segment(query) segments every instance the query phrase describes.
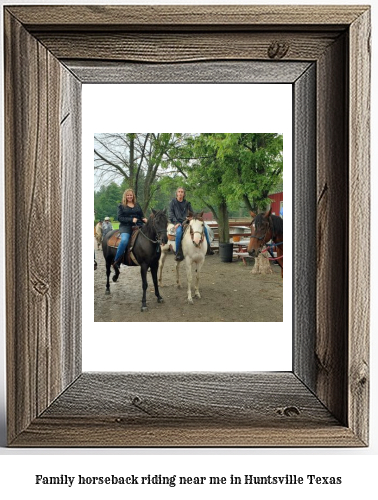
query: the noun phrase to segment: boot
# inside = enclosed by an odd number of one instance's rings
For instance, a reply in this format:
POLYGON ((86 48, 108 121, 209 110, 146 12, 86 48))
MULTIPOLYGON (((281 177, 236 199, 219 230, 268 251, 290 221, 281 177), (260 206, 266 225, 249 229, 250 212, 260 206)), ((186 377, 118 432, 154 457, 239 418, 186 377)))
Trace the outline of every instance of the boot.
POLYGON ((113 267, 114 269, 119 271, 120 269, 120 264, 122 260, 122 257, 113 262, 113 267))
POLYGON ((177 252, 175 257, 175 261, 180 261, 184 260, 184 258, 182 250, 182 246, 180 243, 180 246, 177 252))

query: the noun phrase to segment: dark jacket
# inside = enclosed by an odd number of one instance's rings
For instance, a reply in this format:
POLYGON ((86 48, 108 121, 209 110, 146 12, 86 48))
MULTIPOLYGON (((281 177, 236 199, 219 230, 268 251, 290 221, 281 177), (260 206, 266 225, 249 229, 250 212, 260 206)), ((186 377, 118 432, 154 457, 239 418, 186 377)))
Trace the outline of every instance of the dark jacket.
POLYGON ((144 217, 142 210, 139 204, 135 204, 134 208, 120 204, 118 207, 118 221, 120 222, 119 231, 122 233, 132 233, 132 227, 136 225, 144 225, 142 220, 144 217), (134 217, 138 219, 137 223, 132 223, 134 217))
POLYGON ((181 203, 175 198, 170 202, 169 209, 169 221, 175 225, 178 223, 182 224, 187 217, 188 210, 193 211, 190 202, 184 199, 181 203))

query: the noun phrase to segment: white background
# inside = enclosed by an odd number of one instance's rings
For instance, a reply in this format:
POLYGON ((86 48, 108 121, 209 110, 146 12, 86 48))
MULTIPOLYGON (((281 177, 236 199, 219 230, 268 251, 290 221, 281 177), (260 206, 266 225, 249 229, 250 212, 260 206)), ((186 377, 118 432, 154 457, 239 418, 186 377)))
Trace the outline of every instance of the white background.
MULTIPOLYGON (((3 392, 0 419, 1 440, 0 457, 0 492, 4 498, 26 495, 30 498, 51 499, 52 494, 56 499, 82 499, 84 490, 76 488, 44 486, 33 486, 35 474, 55 475, 66 474, 72 475, 141 474, 215 475, 222 476, 252 474, 258 475, 313 474, 343 477, 343 484, 339 486, 328 486, 324 485, 300 487, 282 486, 244 487, 235 491, 230 486, 216 487, 212 486, 173 488, 163 486, 141 490, 110 487, 87 487, 84 492, 93 499, 103 499, 106 494, 115 500, 124 499, 133 494, 139 498, 151 497, 158 498, 207 498, 211 497, 226 498, 237 494, 240 499, 260 498, 273 499, 278 497, 296 499, 308 498, 312 499, 357 498, 373 498, 376 493, 376 476, 378 444, 377 380, 377 343, 376 339, 377 319, 377 262, 372 259, 371 330, 371 432, 370 447, 366 449, 176 449, 119 449, 17 450, 5 448, 5 417, 4 402, 5 386, 4 371, 1 371, 0 388, 3 392)), ((376 70, 377 38, 374 28, 378 20, 374 6, 372 12, 373 29, 372 118, 372 138, 377 137, 377 99, 374 91, 377 87, 376 70)), ((377 141, 372 141, 372 197, 371 202, 372 215, 377 213, 377 194, 378 186, 376 169, 377 161, 377 141)), ((366 4, 360 1, 323 1, 322 4, 366 4)), ((2 324, 1 358, 5 364, 4 318, 2 324)), ((373 230, 371 242, 366 242, 366 248, 377 249, 377 238, 373 230)), ((205 4, 254 3, 238 0, 225 2, 206 0, 205 4)), ((4 283, 4 238, 1 254, 1 282, 4 283)), ((273 2, 259 1, 259 4, 286 4, 277 0, 273 2)), ((312 4, 315 2, 291 1, 291 4, 312 4)), ((62 4, 86 3, 66 1, 62 4)), ((104 3, 91 0, 91 4, 104 3)), ((11 4, 24 3, 12 0, 11 4)), ((1 306, 4 313, 4 298, 1 306)))
MULTIPOLYGON (((148 97, 145 85, 83 85, 83 221, 92 221, 93 185, 87 180, 93 172, 93 152, 94 132, 125 132, 131 130, 145 132, 156 130, 163 132, 264 132, 283 133, 284 141, 285 255, 291 256, 291 247, 292 111, 292 84, 248 85, 220 84, 216 85, 170 84, 148 85, 148 97)), ((83 371, 290 371, 292 367, 292 305, 291 258, 285 258, 284 303, 284 321, 279 323, 267 322, 261 323, 164 323, 160 322, 131 324, 123 323, 99 323, 93 321, 94 315, 93 301, 86 300, 83 305, 83 371), (131 356, 127 353, 142 353, 144 356, 131 356)), ((84 224, 83 267, 83 297, 93 297, 93 269, 87 258, 93 250, 93 228, 91 224, 84 224)), ((229 294, 237 293, 238 283, 223 283, 229 294)), ((186 294, 186 287, 179 290, 170 290, 171 294, 186 294)), ((162 307, 174 307, 174 301, 166 300, 162 307)), ((119 280, 125 282, 127 277, 123 271, 119 280)), ((155 300, 155 296, 148 293, 147 300, 155 300)), ((102 259, 101 251, 96 252, 97 259, 102 259)), ((110 281, 111 290, 117 286, 110 281)), ((161 289, 162 296, 167 293, 166 289, 161 289)), ((126 317, 133 311, 125 311, 126 317)), ((269 318, 269 305, 266 313, 269 318)), ((196 312, 193 306, 192 315, 196 312)))

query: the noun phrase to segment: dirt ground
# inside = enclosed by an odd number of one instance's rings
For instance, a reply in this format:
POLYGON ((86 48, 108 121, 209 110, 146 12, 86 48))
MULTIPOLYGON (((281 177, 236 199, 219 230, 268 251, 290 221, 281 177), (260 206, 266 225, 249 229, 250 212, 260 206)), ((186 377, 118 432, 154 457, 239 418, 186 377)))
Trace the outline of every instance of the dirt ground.
POLYGON ((113 269, 110 279, 110 295, 105 295, 106 279, 105 262, 101 251, 96 251, 97 269, 94 273, 94 298, 95 322, 264 322, 283 322, 283 284, 279 265, 272 265, 273 273, 266 275, 251 274, 254 259, 249 259, 247 266, 236 260, 231 263, 222 263, 218 254, 207 256, 201 271, 200 282, 201 299, 194 298, 194 278, 192 284, 193 306, 187 302, 187 283, 185 263, 181 262, 180 269, 181 288, 177 289, 174 255, 169 253, 165 262, 160 293, 165 302, 158 304, 155 296, 151 273, 148 271, 147 305, 149 310, 141 313, 142 284, 139 267, 121 266, 121 273, 117 283, 112 282, 113 269))

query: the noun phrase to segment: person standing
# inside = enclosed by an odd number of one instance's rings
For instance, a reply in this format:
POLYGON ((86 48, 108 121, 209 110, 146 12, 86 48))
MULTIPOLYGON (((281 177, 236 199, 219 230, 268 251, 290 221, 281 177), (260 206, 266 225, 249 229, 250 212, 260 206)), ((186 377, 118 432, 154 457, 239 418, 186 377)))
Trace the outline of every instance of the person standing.
POLYGON ((102 224, 102 231, 103 239, 107 233, 112 230, 113 230, 112 223, 111 225, 110 219, 109 217, 105 217, 104 221, 102 224))
POLYGON ((120 223, 119 229, 121 236, 121 240, 118 247, 113 266, 115 268, 119 268, 120 261, 125 251, 131 235, 133 226, 140 226, 148 220, 144 217, 143 212, 140 206, 137 202, 135 192, 131 189, 126 189, 123 195, 122 203, 118 207, 118 220, 120 223))
MULTIPOLYGON (((185 191, 183 187, 179 187, 176 191, 176 197, 171 200, 169 207, 169 221, 174 225, 176 232, 176 255, 175 260, 180 262, 184 258, 181 247, 181 243, 183 231, 183 224, 187 218, 188 211, 195 212, 192 208, 191 203, 185 199, 185 191)), ((205 224, 204 231, 208 246, 207 254, 211 255, 214 253, 211 249, 210 241, 207 229, 205 224)))

